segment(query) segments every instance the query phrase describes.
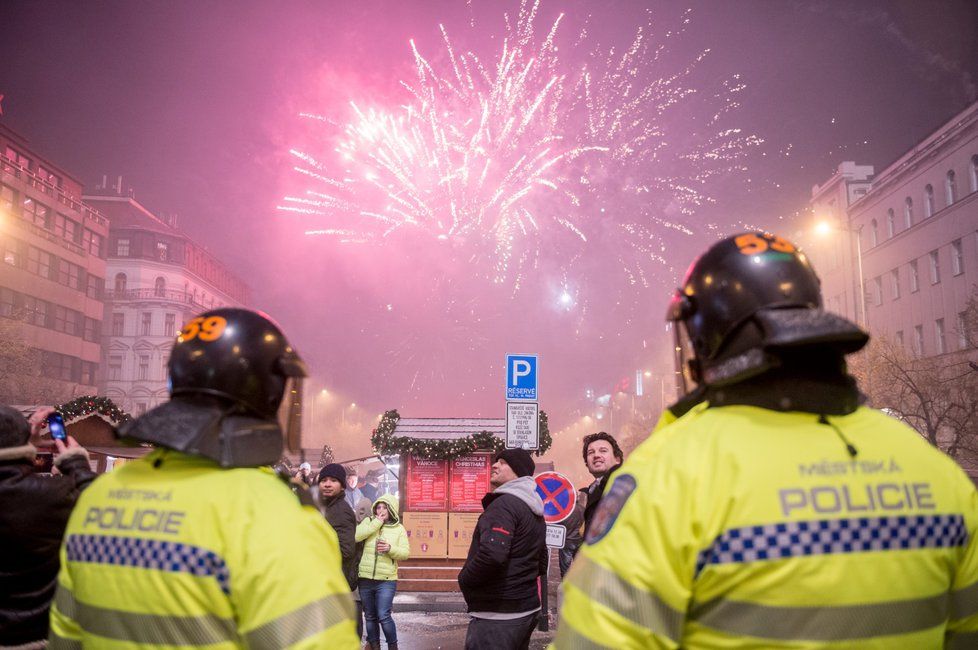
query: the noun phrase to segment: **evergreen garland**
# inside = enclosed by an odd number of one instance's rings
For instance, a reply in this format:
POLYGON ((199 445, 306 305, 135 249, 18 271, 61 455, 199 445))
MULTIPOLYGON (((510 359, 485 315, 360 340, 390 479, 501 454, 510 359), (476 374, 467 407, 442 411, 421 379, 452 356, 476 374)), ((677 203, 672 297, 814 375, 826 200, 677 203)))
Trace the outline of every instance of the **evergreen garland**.
MULTIPOLYGON (((376 452, 382 455, 409 454, 422 459, 450 459, 480 450, 499 451, 505 447, 505 441, 485 431, 470 435, 463 438, 442 440, 413 438, 405 436, 393 436, 400 417, 397 410, 388 410, 382 417, 379 425, 372 433, 371 441, 376 452)), ((548 451, 552 444, 552 438, 549 432, 547 413, 541 410, 539 414, 539 425, 540 447, 534 454, 540 456, 548 451)))
POLYGON ((107 397, 91 396, 83 396, 56 406, 55 410, 61 414, 66 424, 93 414, 99 415, 109 419, 114 425, 118 425, 131 419, 131 415, 122 410, 107 397))

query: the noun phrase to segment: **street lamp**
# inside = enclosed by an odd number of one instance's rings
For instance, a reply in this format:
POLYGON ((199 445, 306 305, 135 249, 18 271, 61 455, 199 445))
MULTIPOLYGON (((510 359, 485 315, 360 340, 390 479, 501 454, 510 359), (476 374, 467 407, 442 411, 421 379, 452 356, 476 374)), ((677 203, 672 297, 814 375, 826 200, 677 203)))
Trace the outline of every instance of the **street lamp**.
POLYGON ((843 226, 839 223, 834 223, 826 218, 816 224, 814 230, 817 235, 823 237, 830 235, 833 231, 838 230, 846 231, 855 239, 858 281, 854 297, 856 302, 855 313, 859 325, 865 328, 867 326, 863 270, 861 246, 861 236, 862 225, 855 229, 843 226))

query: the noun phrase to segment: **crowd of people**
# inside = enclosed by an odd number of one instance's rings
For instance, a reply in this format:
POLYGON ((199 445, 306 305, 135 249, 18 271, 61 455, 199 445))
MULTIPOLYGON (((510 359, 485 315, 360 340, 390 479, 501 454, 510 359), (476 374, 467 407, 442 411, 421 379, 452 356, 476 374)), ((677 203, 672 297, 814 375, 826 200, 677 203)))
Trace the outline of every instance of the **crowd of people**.
MULTIPOLYGON (((583 439, 582 459, 593 480, 580 493, 559 558, 563 597, 554 646, 564 648, 829 647, 978 648, 978 491, 958 466, 904 424, 866 406, 844 360, 869 340, 862 328, 822 309, 817 277, 802 252, 780 236, 746 233, 720 241, 694 262, 668 308, 685 393, 627 460, 613 436, 601 431, 583 439)), ((0 411, 0 648, 93 648, 123 642, 129 647, 358 648, 364 635, 370 649, 399 646, 392 610, 400 563, 411 553, 397 498, 333 462, 315 473, 307 462, 294 474, 273 471, 287 433, 276 415, 292 380, 306 375, 304 364, 278 327, 261 313, 221 308, 204 314, 179 334, 169 361, 171 400, 119 428, 121 439, 155 447, 148 455, 95 479, 84 450, 71 438, 56 442, 55 477, 37 476, 30 436, 39 431, 50 409, 39 410, 28 419, 6 406, 0 411)), ((498 451, 491 466, 490 484, 458 582, 470 615, 465 644, 468 649, 526 649, 541 612, 541 581, 547 574, 544 507, 533 479, 536 463, 526 450, 498 451)))

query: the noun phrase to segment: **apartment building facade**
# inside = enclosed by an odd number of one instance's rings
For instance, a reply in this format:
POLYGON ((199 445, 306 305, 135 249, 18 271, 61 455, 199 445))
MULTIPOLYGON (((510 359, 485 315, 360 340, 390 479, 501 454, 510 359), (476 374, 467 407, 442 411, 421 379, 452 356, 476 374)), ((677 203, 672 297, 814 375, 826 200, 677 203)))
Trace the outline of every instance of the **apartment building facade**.
POLYGON ((101 352, 106 247, 109 230, 108 220, 82 201, 83 185, 78 179, 31 147, 26 138, 0 124, 0 259, 0 316, 3 320, 7 363, 0 401, 11 403, 55 403, 96 392, 101 352), (30 363, 22 362, 12 350, 18 347, 29 351, 30 363))
POLYGON ((956 353, 966 349, 965 310, 978 285, 978 102, 955 116, 878 174, 870 167, 845 162, 831 180, 813 189, 811 205, 817 218, 832 222, 835 231, 821 242, 813 242, 810 253, 822 276, 827 308, 864 323, 873 334, 884 335, 917 357, 956 353))
POLYGON ((250 288, 212 254, 175 226, 174 221, 158 217, 130 196, 92 194, 85 197, 86 203, 96 207, 111 220, 107 249, 103 360, 105 371, 102 393, 133 415, 139 415, 168 399, 167 365, 173 340, 185 322, 204 311, 225 306, 247 306, 250 302, 250 288))

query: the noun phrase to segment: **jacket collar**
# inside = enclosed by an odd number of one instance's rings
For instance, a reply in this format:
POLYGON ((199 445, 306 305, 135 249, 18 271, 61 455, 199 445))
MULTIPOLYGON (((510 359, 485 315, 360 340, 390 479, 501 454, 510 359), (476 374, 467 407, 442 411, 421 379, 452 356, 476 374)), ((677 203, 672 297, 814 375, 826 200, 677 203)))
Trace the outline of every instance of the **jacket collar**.
POLYGON ((854 378, 844 373, 833 376, 808 376, 780 369, 741 383, 717 388, 708 388, 706 398, 711 408, 734 405, 748 405, 776 411, 797 411, 823 415, 846 415, 852 413, 865 401, 865 397, 858 389, 854 378))

